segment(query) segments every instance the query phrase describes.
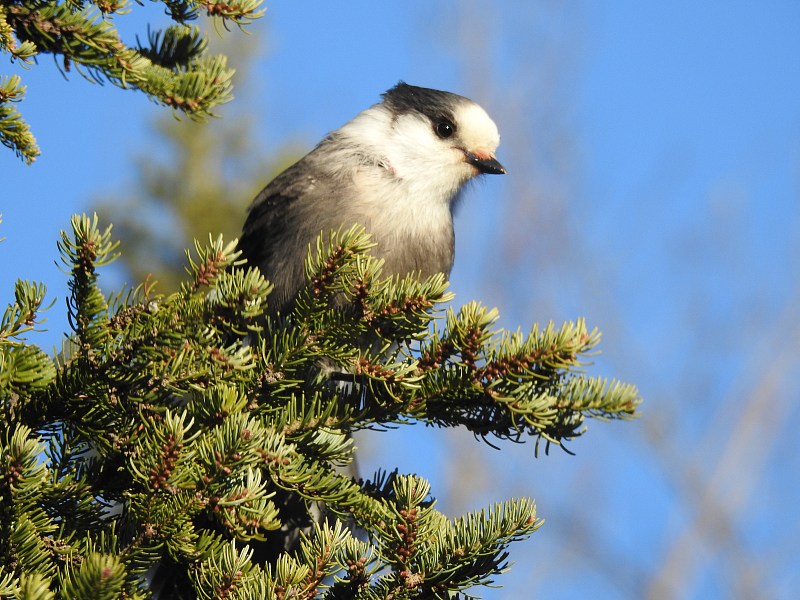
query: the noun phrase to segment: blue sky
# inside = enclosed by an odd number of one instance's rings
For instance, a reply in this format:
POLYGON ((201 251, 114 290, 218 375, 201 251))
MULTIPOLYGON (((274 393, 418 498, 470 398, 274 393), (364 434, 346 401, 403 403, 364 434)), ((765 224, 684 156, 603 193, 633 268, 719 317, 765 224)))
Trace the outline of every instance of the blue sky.
MULTIPOLYGON (((256 107, 262 117, 260 132, 267 148, 291 141, 308 146, 373 102, 399 79, 473 96, 494 116, 503 137, 498 156, 510 174, 474 185, 457 216, 457 261, 452 277, 457 305, 474 298, 499 307, 508 328, 584 316, 604 332, 603 353, 590 371, 637 383, 645 398, 644 417, 636 423, 591 423, 588 434, 571 445, 577 457, 558 452, 536 460, 529 444, 494 451, 463 433, 411 428, 363 439, 365 470, 393 466, 431 478, 443 511, 451 515, 514 495, 534 496, 547 523, 530 541, 511 550, 517 566, 500 581, 506 588, 478 592, 487 598, 519 598, 533 593, 558 598, 703 598, 747 597, 748 581, 766 598, 791 598, 800 590, 796 509, 800 480, 794 431, 800 397, 790 383, 798 368, 798 277, 800 129, 800 4, 791 1, 763 3, 630 2, 308 2, 277 0, 251 31, 264 40, 256 88, 224 109, 224 118, 235 118, 237 101, 256 107), (658 587, 668 565, 682 573, 673 587, 658 587), (718 537, 708 520, 724 514, 728 537, 718 537), (473 482, 471 496, 455 493, 464 477, 473 482), (761 569, 747 580, 747 566, 761 569)), ((9 152, 1 152, 0 295, 9 298, 15 277, 44 281, 56 303, 38 343, 50 349, 65 331, 65 276, 55 267, 57 234, 101 192, 133 185, 133 157, 153 143, 149 123, 161 109, 137 93, 90 84, 74 74, 65 82, 47 57, 27 72, 6 64, 3 72, 21 72, 29 92, 21 107, 44 152, 33 167, 26 167, 9 152)), ((144 18, 163 23, 162 15, 149 4, 124 22, 126 35, 145 32, 144 18)))

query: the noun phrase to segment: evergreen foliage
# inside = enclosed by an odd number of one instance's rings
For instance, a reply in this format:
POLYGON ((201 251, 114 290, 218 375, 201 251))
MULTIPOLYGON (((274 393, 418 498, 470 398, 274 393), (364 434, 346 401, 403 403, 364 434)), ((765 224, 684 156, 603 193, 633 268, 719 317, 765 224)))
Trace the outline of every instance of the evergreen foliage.
POLYGON ((240 262, 235 244, 214 238, 191 253, 182 289, 165 297, 146 284, 108 297, 99 290, 97 268, 116 258, 117 244, 95 217, 74 217, 59 246, 70 284, 69 313, 72 332, 56 360, 27 340, 34 332, 45 297, 43 286, 20 280, 0 326, 0 598, 149 598, 158 585, 161 598, 447 598, 493 581, 507 566, 508 545, 533 533, 540 525, 532 499, 508 500, 452 521, 438 511, 428 483, 416 476, 383 471, 357 483, 339 469, 353 460, 352 430, 418 422, 441 426, 463 426, 482 438, 561 445, 584 432, 586 417, 614 419, 634 417, 639 400, 635 387, 584 375, 581 364, 600 339, 581 322, 534 327, 528 335, 495 330, 496 312, 471 302, 456 312, 442 307, 450 298, 445 279, 381 278, 381 262, 369 256, 370 238, 358 228, 322 236, 305 264, 308 282, 293 312, 274 322, 262 316, 271 287, 259 271, 240 262), (323 504, 328 516, 302 537, 298 549, 266 563, 255 559, 260 544, 293 536, 280 497, 300 499, 311 516, 323 504), (353 536, 353 524, 366 535, 353 536))
MULTIPOLYGON (((62 72, 76 70, 88 79, 99 82, 108 81, 120 87, 141 90, 153 100, 201 120, 211 115, 214 107, 231 99, 231 80, 233 73, 224 55, 211 56, 206 53, 206 42, 198 27, 188 24, 202 12, 242 27, 260 16, 262 0, 161 0, 175 24, 163 30, 148 33, 146 42, 135 47, 124 44, 113 25, 114 17, 132 10, 132 0, 0 0, 0 50, 27 66, 32 66, 39 55, 50 54, 62 58, 62 72)), ((0 141, 27 163, 33 162, 40 152, 34 137, 13 103, 21 101, 25 93, 20 76, 0 77, 0 141)))

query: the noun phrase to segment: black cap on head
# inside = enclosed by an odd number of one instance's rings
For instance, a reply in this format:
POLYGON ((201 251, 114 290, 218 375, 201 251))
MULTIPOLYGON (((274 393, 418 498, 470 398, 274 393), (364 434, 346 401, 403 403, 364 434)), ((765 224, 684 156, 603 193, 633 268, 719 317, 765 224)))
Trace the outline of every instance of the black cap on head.
POLYGON ((432 121, 440 117, 445 117, 451 120, 454 106, 460 103, 472 101, 454 93, 409 85, 402 81, 382 95, 384 103, 396 114, 414 111, 421 113, 429 117, 432 121))

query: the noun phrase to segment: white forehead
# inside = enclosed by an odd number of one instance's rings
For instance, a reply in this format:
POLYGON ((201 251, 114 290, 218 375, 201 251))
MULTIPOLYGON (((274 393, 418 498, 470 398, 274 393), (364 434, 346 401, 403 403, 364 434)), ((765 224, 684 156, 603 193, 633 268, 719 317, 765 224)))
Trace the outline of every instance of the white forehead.
POLYGON ((499 144, 500 138, 497 126, 482 107, 473 102, 463 102, 456 106, 453 115, 455 119, 459 136, 468 149, 479 148, 494 151, 499 144))

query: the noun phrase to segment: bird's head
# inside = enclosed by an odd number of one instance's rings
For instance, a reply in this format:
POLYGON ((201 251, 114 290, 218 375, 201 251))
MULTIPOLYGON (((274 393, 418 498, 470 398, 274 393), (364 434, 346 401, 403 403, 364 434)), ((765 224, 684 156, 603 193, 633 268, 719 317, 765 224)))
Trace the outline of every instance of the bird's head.
POLYGON ((505 170, 495 157, 500 138, 496 125, 481 106, 467 98, 448 92, 413 86, 401 82, 384 94, 382 102, 365 111, 341 129, 353 142, 360 144, 396 178, 410 185, 422 194, 439 196, 450 202, 463 184, 480 174, 505 174, 505 170))

